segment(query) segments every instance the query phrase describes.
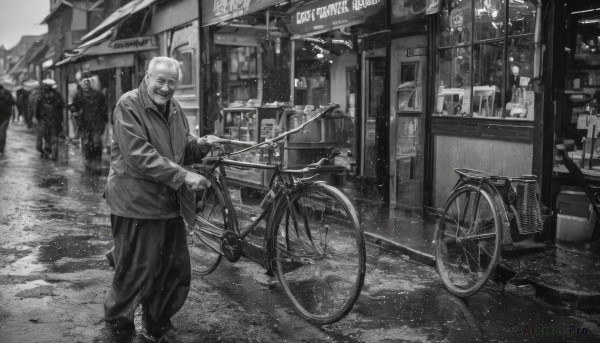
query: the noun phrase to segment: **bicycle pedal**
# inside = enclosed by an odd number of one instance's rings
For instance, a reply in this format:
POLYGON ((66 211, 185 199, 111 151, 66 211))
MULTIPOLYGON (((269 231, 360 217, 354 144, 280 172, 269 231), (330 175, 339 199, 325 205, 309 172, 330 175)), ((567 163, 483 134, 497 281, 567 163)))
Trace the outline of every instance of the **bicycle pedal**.
POLYGON ((241 258, 242 252, 242 240, 240 236, 236 233, 232 231, 225 231, 221 239, 221 249, 226 259, 231 262, 236 262, 241 258))

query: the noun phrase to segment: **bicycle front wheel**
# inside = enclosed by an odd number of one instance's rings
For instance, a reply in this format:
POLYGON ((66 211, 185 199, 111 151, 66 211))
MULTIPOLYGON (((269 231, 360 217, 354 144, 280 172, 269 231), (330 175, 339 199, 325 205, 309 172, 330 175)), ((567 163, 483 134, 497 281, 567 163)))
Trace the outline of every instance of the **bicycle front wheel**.
POLYGON ((195 225, 191 228, 189 236, 188 245, 193 273, 197 275, 205 275, 209 274, 216 269, 222 258, 220 245, 222 237, 226 227, 226 215, 224 197, 216 181, 205 173, 200 172, 199 174, 208 178, 211 183, 210 187, 196 193, 196 212, 195 225))
POLYGON ((274 214, 271 228, 273 235, 272 246, 276 271, 282 288, 300 315, 309 321, 319 324, 328 324, 341 320, 351 309, 359 296, 364 280, 366 259, 364 237, 359 225, 357 213, 350 201, 338 189, 322 184, 313 184, 291 193, 288 202, 284 200, 274 214))
POLYGON ((492 196, 489 192, 474 185, 467 184, 461 187, 451 195, 446 204, 436 230, 435 245, 436 266, 446 288, 455 295, 461 297, 467 297, 473 295, 483 287, 496 266, 499 256, 501 237, 501 221, 492 196))

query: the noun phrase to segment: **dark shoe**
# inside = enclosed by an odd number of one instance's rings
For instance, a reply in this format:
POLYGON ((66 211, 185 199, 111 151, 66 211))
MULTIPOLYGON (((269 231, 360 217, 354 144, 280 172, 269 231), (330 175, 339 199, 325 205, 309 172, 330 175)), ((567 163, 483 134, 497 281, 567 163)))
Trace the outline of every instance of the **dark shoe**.
POLYGON ((177 333, 173 330, 169 330, 166 334, 161 337, 159 341, 161 343, 183 343, 183 342, 177 333))
POLYGON ((105 329, 106 335, 108 339, 108 342, 113 343, 133 343, 135 339, 136 335, 135 326, 130 325, 123 327, 115 324, 105 323, 105 329))
POLYGON ((114 256, 113 255, 113 249, 109 250, 105 255, 107 259, 109 264, 112 268, 115 268, 114 256))

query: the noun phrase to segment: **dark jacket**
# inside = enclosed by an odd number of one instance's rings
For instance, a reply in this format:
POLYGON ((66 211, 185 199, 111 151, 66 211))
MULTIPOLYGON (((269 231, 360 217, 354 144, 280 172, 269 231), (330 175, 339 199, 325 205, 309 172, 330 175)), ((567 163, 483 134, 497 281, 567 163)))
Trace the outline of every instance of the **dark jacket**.
POLYGON ((35 117, 45 130, 51 130, 55 133, 58 133, 62 131, 63 110, 65 106, 64 102, 60 93, 48 85, 42 85, 38 87, 38 91, 34 99, 34 113, 35 117))
POLYGON ((12 107, 15 103, 13 98, 11 92, 6 89, 1 85, 0 86, 0 122, 1 122, 10 118, 12 113, 12 107))
POLYGON ((182 167, 185 158, 203 158, 202 154, 196 145, 196 138, 190 134, 187 119, 180 105, 173 99, 168 103, 170 112, 168 122, 151 100, 147 91, 146 83, 142 82, 139 88, 126 93, 119 100, 114 111, 113 134, 111 149, 111 165, 105 190, 106 200, 112 214, 125 217, 141 219, 164 219, 177 217, 179 213, 176 191, 182 186, 187 171, 182 167))
POLYGON ((72 104, 72 110, 78 112, 77 121, 78 126, 83 130, 91 132, 101 132, 103 131, 108 120, 108 108, 106 100, 102 92, 92 89, 91 88, 87 94, 81 89, 75 95, 72 104))
POLYGON ((16 91, 16 95, 17 99, 16 102, 17 106, 25 108, 29 99, 29 92, 26 90, 22 88, 21 88, 16 91))

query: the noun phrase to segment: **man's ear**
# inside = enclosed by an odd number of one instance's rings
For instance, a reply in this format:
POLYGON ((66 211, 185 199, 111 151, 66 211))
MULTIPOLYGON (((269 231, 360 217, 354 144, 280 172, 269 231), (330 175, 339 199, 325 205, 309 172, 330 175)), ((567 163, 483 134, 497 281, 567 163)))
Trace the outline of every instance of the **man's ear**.
POLYGON ((144 77, 144 81, 147 82, 149 77, 151 76, 149 74, 146 70, 144 77))

